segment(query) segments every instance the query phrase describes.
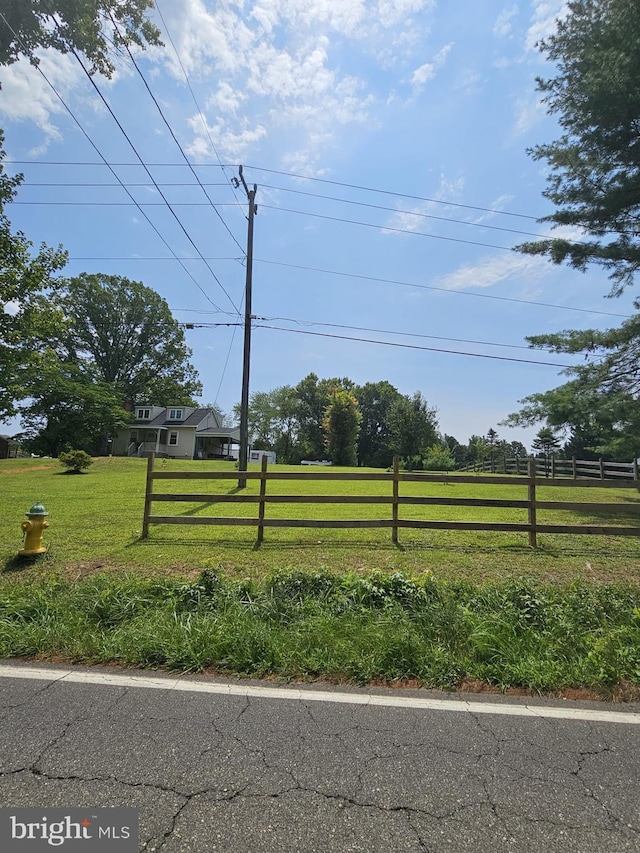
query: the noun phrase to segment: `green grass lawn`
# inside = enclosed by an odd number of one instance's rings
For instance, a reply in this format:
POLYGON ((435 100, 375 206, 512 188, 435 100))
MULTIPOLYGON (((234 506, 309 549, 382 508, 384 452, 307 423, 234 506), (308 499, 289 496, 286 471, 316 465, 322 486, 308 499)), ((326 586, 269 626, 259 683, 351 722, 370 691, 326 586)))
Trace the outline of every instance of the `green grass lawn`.
MULTIPOLYGON (((98 459, 86 474, 67 475, 56 460, 0 460, 0 657, 18 656, 284 678, 325 679, 471 689, 531 690, 541 692, 587 690, 589 696, 624 699, 640 698, 640 541, 630 537, 539 535, 539 550, 529 549, 526 533, 400 530, 400 546, 392 545, 390 529, 265 529, 265 542, 256 547, 256 527, 152 526, 148 539, 141 539, 146 465, 144 459, 98 459), (38 500, 49 510, 45 556, 17 560, 25 513, 38 500)), ((155 491, 212 494, 212 501, 154 504, 154 514, 256 516, 257 506, 215 502, 213 481, 156 481, 155 491)), ((446 483, 401 483, 400 494, 524 499, 524 487, 459 483, 453 475, 446 483)), ((515 522, 526 520, 526 510, 424 506, 401 507, 400 517, 515 522)), ((326 505, 267 505, 268 516, 323 518, 388 518, 390 506, 326 505)), ((540 498, 637 503, 636 490, 540 488, 540 498)), ((310 480, 303 484, 307 493, 389 494, 391 484, 376 482, 322 483, 310 480)), ((638 515, 598 516, 592 513, 548 513, 544 521, 565 523, 636 524, 638 515)), ((212 463, 159 461, 158 470, 211 470, 212 463)), ((302 491, 299 482, 269 483, 269 493, 302 491)), ((250 480, 245 493, 258 494, 258 482, 250 480)), ((229 479, 223 489, 232 492, 237 484, 229 479)), ((230 463, 215 466, 234 472, 230 463)))
MULTIPOLYGON (((53 571, 72 577, 101 571, 123 570, 192 576, 209 567, 220 567, 230 576, 258 578, 282 568, 366 573, 375 570, 391 573, 401 571, 415 576, 430 571, 443 577, 482 580, 532 575, 539 579, 565 583, 575 579, 636 581, 640 574, 640 540, 630 537, 539 535, 539 550, 529 549, 526 533, 400 530, 400 548, 391 543, 391 530, 266 529, 264 542, 257 548, 255 527, 151 526, 149 539, 141 540, 146 460, 102 457, 85 474, 67 475, 56 459, 0 460, 0 565, 20 571, 4 571, 0 582, 7 583, 27 572, 32 576, 53 571), (22 567, 13 559, 22 545, 20 524, 30 506, 40 499, 49 513, 45 542, 49 548, 48 555, 22 567)), ((516 499, 526 498, 524 487, 459 484, 453 475, 447 483, 402 483, 401 494, 516 499)), ((401 508, 401 518, 418 518, 518 522, 526 521, 526 510, 512 509, 407 506, 401 508)), ((389 518, 389 506, 302 505, 267 505, 268 517, 351 518, 389 518)), ((303 484, 287 481, 269 483, 269 493, 350 494, 389 495, 390 484, 373 482, 320 483, 311 480, 303 484)), ((154 503, 154 514, 219 515, 256 516, 256 505, 213 503, 154 503)), ((539 488, 540 499, 639 502, 636 490, 539 488)), ((539 521, 635 525, 639 516, 603 516, 539 512, 539 521)), ((221 486, 210 481, 165 481, 155 481, 155 492, 212 492, 221 486)), ((155 470, 236 470, 231 463, 159 461, 155 470)), ((258 494, 258 482, 250 479, 244 493, 258 494)), ((222 483, 222 491, 233 491, 237 483, 233 480, 222 483)), ((287 470, 286 466, 273 466, 273 470, 287 470)))

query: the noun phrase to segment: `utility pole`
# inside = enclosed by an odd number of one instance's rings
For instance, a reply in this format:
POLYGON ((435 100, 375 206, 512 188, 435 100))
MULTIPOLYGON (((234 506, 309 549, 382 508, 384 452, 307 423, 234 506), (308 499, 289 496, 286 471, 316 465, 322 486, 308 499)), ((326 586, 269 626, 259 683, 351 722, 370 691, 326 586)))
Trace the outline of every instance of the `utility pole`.
POLYGON ((239 471, 238 488, 245 488, 247 480, 244 475, 247 470, 248 458, 248 423, 251 327, 252 315, 251 311, 252 297, 253 234, 254 217, 257 212, 255 201, 258 186, 254 184, 250 191, 243 175, 243 168, 240 164, 239 169, 240 180, 245 190, 248 201, 248 224, 246 270, 243 368, 240 421, 240 445, 238 467, 239 471))

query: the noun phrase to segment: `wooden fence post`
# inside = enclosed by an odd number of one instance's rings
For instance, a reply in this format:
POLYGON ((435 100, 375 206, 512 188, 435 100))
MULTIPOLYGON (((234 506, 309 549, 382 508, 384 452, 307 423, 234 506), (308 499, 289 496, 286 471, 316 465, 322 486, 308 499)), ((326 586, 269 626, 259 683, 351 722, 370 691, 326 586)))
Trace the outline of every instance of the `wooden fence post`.
POLYGON ((149 520, 151 509, 151 499, 153 484, 154 457, 155 455, 152 451, 147 454, 147 466, 145 492, 145 498, 143 518, 142 534, 141 539, 147 539, 149 532, 149 520))
POLYGON ((262 543, 264 535, 265 502, 267 481, 266 478, 267 466, 268 462, 266 454, 262 454, 260 485, 258 511, 258 533, 257 540, 258 544, 262 543))
POLYGON ((393 489, 392 512, 392 541, 396 546, 398 543, 398 531, 399 509, 399 458, 396 454, 393 459, 393 489))
POLYGON ((604 480, 605 478, 605 469, 604 462, 602 457, 601 456, 599 460, 600 472, 600 479, 604 480))
POLYGON ((574 455, 572 458, 572 473, 573 479, 577 479, 577 465, 576 458, 574 455))
POLYGON ((637 485, 639 479, 638 474, 638 462, 637 458, 634 458, 633 463, 633 478, 637 485))
POLYGON ((536 462, 532 455, 529 461, 528 510, 529 534, 529 545, 533 548, 537 548, 536 526, 536 462))

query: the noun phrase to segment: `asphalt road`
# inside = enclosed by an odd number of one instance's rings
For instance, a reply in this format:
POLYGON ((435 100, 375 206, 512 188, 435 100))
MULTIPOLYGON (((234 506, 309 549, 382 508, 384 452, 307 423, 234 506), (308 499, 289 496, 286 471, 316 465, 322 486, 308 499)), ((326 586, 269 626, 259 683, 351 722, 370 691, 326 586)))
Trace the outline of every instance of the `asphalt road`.
POLYGON ((230 853, 347 852, 516 853, 598 853, 640 851, 640 707, 493 697, 452 697, 431 692, 327 688, 323 697, 314 685, 297 688, 218 680, 202 677, 183 679, 112 669, 68 668, 0 661, 0 804, 14 806, 134 806, 140 813, 140 850, 168 853, 223 851, 230 853), (82 683, 87 675, 104 683, 82 683))

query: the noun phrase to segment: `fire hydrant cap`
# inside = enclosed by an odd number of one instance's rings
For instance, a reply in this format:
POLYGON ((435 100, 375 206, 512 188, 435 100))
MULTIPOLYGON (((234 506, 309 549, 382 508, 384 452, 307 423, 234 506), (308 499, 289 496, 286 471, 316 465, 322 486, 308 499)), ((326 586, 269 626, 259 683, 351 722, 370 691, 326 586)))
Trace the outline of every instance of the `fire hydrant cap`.
POLYGON ((41 502, 36 502, 25 515, 32 516, 47 516, 48 513, 45 508, 41 502))

